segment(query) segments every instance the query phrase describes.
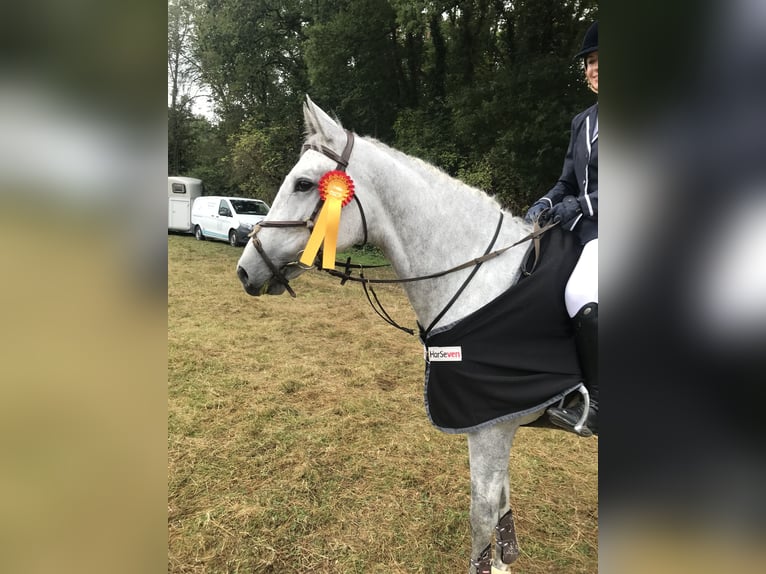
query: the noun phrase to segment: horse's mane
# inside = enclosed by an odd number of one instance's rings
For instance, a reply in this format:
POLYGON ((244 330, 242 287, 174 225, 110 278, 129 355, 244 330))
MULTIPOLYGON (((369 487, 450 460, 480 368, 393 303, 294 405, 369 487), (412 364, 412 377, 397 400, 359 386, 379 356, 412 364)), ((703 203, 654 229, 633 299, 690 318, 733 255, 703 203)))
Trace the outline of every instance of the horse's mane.
POLYGON ((376 139, 369 137, 363 138, 377 147, 377 148, 398 160, 407 162, 412 168, 426 179, 431 181, 435 180, 440 184, 440 188, 447 190, 459 190, 466 191, 478 198, 491 203, 498 209, 501 209, 500 203, 494 198, 482 190, 472 186, 450 175, 440 168, 424 160, 407 154, 391 147, 376 139))

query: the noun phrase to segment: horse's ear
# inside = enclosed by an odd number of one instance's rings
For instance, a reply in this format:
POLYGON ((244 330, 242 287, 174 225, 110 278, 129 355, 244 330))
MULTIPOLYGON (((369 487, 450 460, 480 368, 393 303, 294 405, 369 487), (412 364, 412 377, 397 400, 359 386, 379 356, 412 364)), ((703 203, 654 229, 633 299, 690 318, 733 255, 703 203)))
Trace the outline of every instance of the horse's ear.
POLYGON ((344 134, 343 129, 336 120, 334 120, 313 102, 307 95, 304 104, 304 119, 307 136, 318 135, 328 143, 335 139, 342 140, 344 134))

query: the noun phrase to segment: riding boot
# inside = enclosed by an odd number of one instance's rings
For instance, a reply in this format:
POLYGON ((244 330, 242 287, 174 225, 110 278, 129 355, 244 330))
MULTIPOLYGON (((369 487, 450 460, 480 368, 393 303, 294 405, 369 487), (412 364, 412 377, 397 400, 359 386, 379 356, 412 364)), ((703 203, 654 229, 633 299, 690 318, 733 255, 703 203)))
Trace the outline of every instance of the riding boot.
POLYGON ((556 425, 569 431, 585 436, 598 435, 598 407, 599 396, 598 373, 598 303, 589 303, 581 308, 573 319, 576 347, 585 386, 588 390, 590 401, 589 410, 585 425, 579 434, 575 429, 576 424, 582 416, 584 409, 584 404, 582 400, 570 407, 565 408, 553 407, 548 409, 549 419, 556 425))

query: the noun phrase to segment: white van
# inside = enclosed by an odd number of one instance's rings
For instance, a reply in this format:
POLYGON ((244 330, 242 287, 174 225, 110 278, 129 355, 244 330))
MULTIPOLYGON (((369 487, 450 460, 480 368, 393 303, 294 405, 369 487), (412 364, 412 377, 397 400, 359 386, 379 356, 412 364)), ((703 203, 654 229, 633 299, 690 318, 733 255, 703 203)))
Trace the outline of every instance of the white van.
POLYGON ((199 241, 208 238, 227 241, 233 246, 244 244, 255 225, 265 218, 271 208, 264 202, 257 199, 234 197, 210 196, 204 196, 196 199, 193 204, 191 220, 195 236, 199 241))
POLYGON ((204 191, 203 183, 200 179, 185 177, 180 177, 170 176, 168 179, 168 230, 188 233, 192 231, 191 215, 193 202, 197 198, 203 195, 204 191))

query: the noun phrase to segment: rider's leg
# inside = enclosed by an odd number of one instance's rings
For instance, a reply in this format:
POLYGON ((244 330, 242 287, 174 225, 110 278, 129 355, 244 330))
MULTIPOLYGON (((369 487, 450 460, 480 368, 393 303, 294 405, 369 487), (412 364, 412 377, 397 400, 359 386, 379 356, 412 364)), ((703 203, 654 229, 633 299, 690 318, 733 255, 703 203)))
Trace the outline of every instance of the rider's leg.
MULTIPOLYGON (((597 238, 585 245, 579 260, 568 282, 565 293, 565 301, 569 315, 572 319, 575 333, 575 341, 584 382, 590 394, 590 407, 585 429, 580 434, 587 436, 598 433, 597 421, 599 392, 598 375, 598 253, 597 238)), ((570 408, 551 407, 548 411, 551 421, 561 427, 574 432, 574 427, 583 414, 584 406, 581 401, 570 408)))
POLYGON ((590 241, 584 245, 578 261, 573 270, 567 283, 564 294, 566 307, 570 318, 575 319, 585 305, 589 303, 598 303, 598 238, 590 241))
MULTIPOLYGON (((598 303, 591 303, 584 306, 574 319, 575 329, 575 339, 580 365, 585 384, 588 389, 590 397, 590 406, 584 429, 579 434, 586 436, 598 433, 599 388, 598 379, 598 303)), ((556 425, 573 432, 575 426, 582 416, 584 409, 583 401, 578 401, 573 407, 565 408, 551 407, 548 411, 550 419, 556 425)))

